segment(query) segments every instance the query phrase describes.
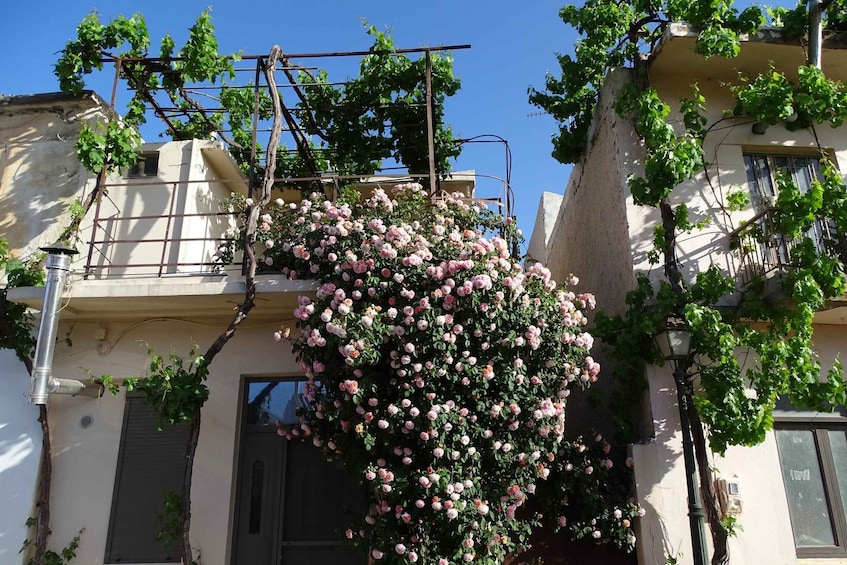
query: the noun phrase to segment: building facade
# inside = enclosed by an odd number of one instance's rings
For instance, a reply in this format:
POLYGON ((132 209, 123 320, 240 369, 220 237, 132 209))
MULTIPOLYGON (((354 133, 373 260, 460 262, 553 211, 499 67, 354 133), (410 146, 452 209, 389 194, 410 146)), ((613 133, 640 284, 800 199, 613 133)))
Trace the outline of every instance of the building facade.
MULTIPOLYGON (((171 353, 185 359, 203 352, 225 329, 246 292, 241 260, 220 261, 218 249, 235 236, 238 212, 220 204, 234 193, 247 194, 248 182, 221 142, 193 140, 143 145, 138 165, 103 180, 101 195, 83 218, 68 283, 62 294, 58 335, 52 368, 52 377, 86 382, 108 374, 117 385, 127 378, 149 375, 152 350, 166 359, 171 353)), ((303 392, 303 374, 288 345, 274 341, 274 331, 293 325, 299 295, 312 295, 316 283, 259 274, 255 308, 211 366, 208 378, 209 398, 203 408, 201 430, 193 468, 191 537, 196 556, 203 564, 318 563, 363 563, 342 535, 346 527, 365 513, 361 492, 312 445, 287 441, 277 434, 277 423, 292 423, 303 392)), ((178 546, 162 536, 174 515, 167 510, 182 486, 188 432, 186 426, 165 423, 137 394, 121 391, 96 398, 51 394, 48 405, 52 447, 51 548, 57 551, 79 536, 76 563, 169 563, 179 561, 178 546)), ((69 222, 72 201, 85 202, 98 181, 78 164, 74 145, 83 122, 94 123, 111 117, 105 105, 93 94, 79 98, 57 95, 12 98, 4 108, 3 215, 0 237, 7 237, 15 256, 25 256, 53 243, 69 222)), ((12 386, 0 388, 0 500, 6 506, 0 518, 0 563, 27 562, 18 552, 27 535, 26 520, 34 514, 33 497, 38 482, 41 435, 37 409, 26 402, 31 383, 26 368, 10 350, 0 351, 0 371, 12 386)), ((8 290, 9 300, 41 310, 45 288, 21 287, 8 290)), ((443 181, 444 188, 474 196, 474 174, 466 171, 443 181)), ((367 179, 356 188, 365 193, 379 183, 401 183, 401 179, 367 179)))
MULTIPOLYGON (((649 64, 650 84, 669 105, 690 94, 690 85, 696 82, 707 101, 707 124, 720 123, 704 139, 708 176, 702 172, 673 191, 672 204, 686 203, 693 221, 709 220, 707 228, 677 237, 678 258, 688 281, 713 264, 734 275, 741 291, 752 273, 773 276, 787 263, 787 241, 753 253, 739 239, 775 198, 774 173, 788 170, 802 190, 818 173, 819 145, 832 157, 843 177, 847 168, 847 127, 787 130, 782 123, 764 130, 745 118, 726 118, 723 110, 736 106, 729 85, 738 82, 739 73, 753 77, 773 66, 795 80, 806 55, 799 45, 787 43, 777 31, 766 31, 743 42, 738 59, 703 58, 695 52, 696 34, 685 25, 672 24, 649 64), (728 212, 727 195, 738 189, 750 190, 750 205, 742 211, 728 212)), ((723 457, 713 457, 717 478, 730 485, 733 510, 743 530, 730 541, 731 562, 780 564, 847 563, 847 535, 844 509, 847 475, 844 411, 825 415, 777 407, 774 429, 762 444, 751 448, 732 447, 723 457)), ((563 196, 543 195, 528 253, 549 266, 558 280, 577 272, 584 287, 595 293, 599 309, 611 315, 626 312, 625 294, 634 287, 636 274, 646 274, 656 282, 662 277, 661 268, 650 264, 647 256, 653 246, 653 227, 661 223, 658 210, 635 205, 626 182, 631 175, 640 173, 645 152, 628 118, 617 115, 614 108, 618 91, 633 78, 627 69, 612 70, 601 93, 584 157, 574 168, 563 196)), ((642 522, 637 550, 640 565, 664 564, 669 557, 692 563, 679 416, 671 367, 646 367, 647 392, 639 434, 643 441, 631 446, 637 499, 649 512, 642 522)), ((847 346, 847 302, 834 301, 815 317, 814 343, 824 371, 847 346)), ((823 68, 829 79, 847 80, 847 52, 840 45, 823 49, 823 68)), ((608 381, 615 362, 598 352, 608 381)), ((682 118, 677 105, 668 120, 682 128, 682 118)), ((815 230, 829 229, 822 223, 815 230)))

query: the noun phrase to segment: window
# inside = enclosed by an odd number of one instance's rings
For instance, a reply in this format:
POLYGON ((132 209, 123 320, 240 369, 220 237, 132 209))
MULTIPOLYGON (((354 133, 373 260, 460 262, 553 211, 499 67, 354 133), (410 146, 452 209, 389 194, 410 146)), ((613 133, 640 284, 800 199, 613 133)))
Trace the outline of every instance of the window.
POLYGON ((105 563, 163 563, 179 561, 178 545, 167 546, 156 538, 161 529, 166 494, 180 492, 185 468, 185 451, 188 438, 187 424, 171 425, 163 422, 159 431, 160 417, 153 409, 145 404, 143 395, 127 394, 106 548, 105 563))
POLYGON ((748 153, 744 155, 745 168, 751 193, 751 200, 756 212, 761 212, 775 203, 777 195, 777 188, 774 174, 778 171, 785 171, 797 185, 802 194, 810 188, 813 181, 821 178, 819 157, 813 156, 765 154, 748 153))
POLYGON ((796 413, 775 423, 775 432, 782 474, 796 548, 798 557, 847 557, 847 462, 847 419, 834 414, 796 413))
MULTIPOLYGON (((819 155, 792 155, 745 153, 744 160, 751 201, 757 214, 751 221, 739 227, 731 236, 731 244, 740 254, 739 276, 743 284, 749 283, 755 276, 764 276, 773 271, 786 271, 792 267, 792 251, 802 240, 793 240, 779 233, 774 208, 778 194, 776 179, 777 173, 784 172, 795 182, 799 190, 804 193, 810 189, 813 182, 821 177, 821 167, 819 155)), ((847 240, 839 234, 830 220, 822 219, 814 223, 805 234, 818 251, 832 257, 847 258, 847 240)))
POLYGON ((138 160, 128 171, 127 176, 132 178, 143 177, 158 176, 159 152, 152 152, 150 153, 144 153, 140 155, 138 160))
MULTIPOLYGON (((744 155, 745 167, 751 194, 751 201, 757 213, 762 213, 773 207, 779 194, 776 179, 776 172, 784 172, 792 179, 801 193, 806 193, 811 187, 813 182, 822 178, 820 156, 814 156, 767 154, 758 154, 750 153, 744 155)), ((819 220, 808 231, 806 235, 811 239, 818 251, 832 255, 837 254, 843 256, 843 239, 836 231, 833 222, 826 220, 819 220)), ((771 244, 777 247, 783 261, 788 262, 790 251, 795 242, 789 242, 779 237, 771 244)))

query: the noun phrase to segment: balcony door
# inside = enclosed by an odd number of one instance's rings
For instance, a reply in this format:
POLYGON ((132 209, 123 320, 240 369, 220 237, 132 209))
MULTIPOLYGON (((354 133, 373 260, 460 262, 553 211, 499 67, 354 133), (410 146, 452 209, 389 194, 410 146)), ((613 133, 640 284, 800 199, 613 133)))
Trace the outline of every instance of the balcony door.
POLYGON ((276 434, 276 422, 296 421, 295 408, 302 398, 303 381, 279 380, 248 381, 245 385, 241 450, 239 464, 233 559, 233 565, 363 565, 366 559, 354 550, 343 534, 351 523, 361 518, 366 508, 361 488, 336 467, 326 461, 321 452, 310 443, 286 440, 276 434))

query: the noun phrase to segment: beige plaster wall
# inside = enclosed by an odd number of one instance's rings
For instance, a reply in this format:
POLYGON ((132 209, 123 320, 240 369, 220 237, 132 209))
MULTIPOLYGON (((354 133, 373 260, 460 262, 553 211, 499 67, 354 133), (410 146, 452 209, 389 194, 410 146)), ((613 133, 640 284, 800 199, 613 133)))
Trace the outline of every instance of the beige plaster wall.
POLYGON ((213 215, 220 211, 219 203, 236 188, 209 165, 202 151, 216 146, 214 142, 194 140, 143 145, 143 152, 159 152, 159 173, 156 177, 125 178, 115 174, 109 181, 99 211, 100 222, 93 228, 96 211, 92 209, 82 224, 80 254, 75 263, 75 269, 82 273, 87 257, 87 243, 92 240, 98 241, 92 260, 94 278, 159 276, 159 263, 167 263, 161 274, 210 274, 210 266, 198 264, 210 262, 217 248, 216 240, 235 223, 231 218, 213 215), (189 237, 196 241, 178 241, 189 237), (178 240, 164 243, 165 238, 178 240), (136 219, 122 220, 128 216, 136 219))
POLYGON ((0 235, 9 241, 10 249, 15 256, 26 256, 36 251, 38 247, 54 242, 65 227, 68 208, 75 198, 84 197, 93 186, 94 178, 77 162, 75 144, 83 122, 101 119, 104 111, 94 98, 71 99, 59 97, 47 101, 44 97, 22 97, 18 102, 0 107, 0 235), (20 102, 23 98, 36 100, 30 103, 20 102))
POLYGON ((0 400, 0 563, 20 562, 19 551, 27 535, 25 523, 32 514, 32 497, 35 487, 41 451, 41 430, 38 421, 39 412, 37 408, 28 404, 25 399, 29 392, 30 380, 26 369, 11 350, 0 350, 0 366, 3 370, 0 376, 2 390, 0 400))
MULTIPOLYGON (((628 122, 615 114, 613 110, 615 92, 630 78, 626 71, 615 71, 608 78, 609 91, 604 91, 597 109, 586 156, 574 166, 552 229, 548 225, 550 211, 544 208, 558 203, 555 199, 544 199, 538 215, 544 226, 544 232, 533 233, 532 248, 545 257, 556 281, 566 281, 571 272, 580 279, 577 291, 595 293, 598 309, 612 316, 625 310, 625 294, 634 286, 633 263, 629 244, 630 220, 627 216, 626 164, 641 153, 641 149, 628 122)), ((587 433, 592 429, 612 433, 611 418, 607 411, 586 403, 583 395, 574 395, 569 405, 569 429, 571 434, 587 433)), ((591 353, 603 367, 600 380, 593 386, 590 394, 601 396, 608 395, 612 385, 613 364, 599 339, 591 353)))
MULTIPOLYGON (((234 470, 237 454, 238 405, 242 376, 297 374, 299 370, 285 344, 278 344, 271 337, 278 324, 250 326, 248 321, 212 364, 208 382, 211 396, 203 409, 201 431, 195 464, 192 512, 192 541, 201 554, 203 565, 222 565, 229 560, 234 492, 234 470)), ((68 542, 81 528, 85 528, 76 562, 87 565, 103 563, 124 408, 124 399, 122 393, 116 397, 106 396, 98 400, 55 396, 50 399, 54 467, 52 508, 53 514, 52 546, 59 547, 68 542), (84 429, 79 425, 83 416, 90 416, 93 424, 84 429)), ((115 377, 143 376, 149 361, 144 340, 159 353, 166 354, 173 350, 186 356, 195 340, 204 351, 222 329, 223 325, 171 320, 151 320, 131 324, 77 324, 72 331, 74 348, 58 347, 54 367, 54 375, 66 378, 85 378, 89 375, 111 374, 115 377), (93 333, 101 327, 107 329, 107 340, 113 347, 98 344, 93 333)))

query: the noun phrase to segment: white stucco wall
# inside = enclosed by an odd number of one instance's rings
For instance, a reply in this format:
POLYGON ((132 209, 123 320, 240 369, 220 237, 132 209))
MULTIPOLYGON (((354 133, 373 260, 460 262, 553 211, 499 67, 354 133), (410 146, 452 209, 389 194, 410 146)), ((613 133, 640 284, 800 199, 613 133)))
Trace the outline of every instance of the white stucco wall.
POLYGON ((537 212, 536 219, 527 249, 527 254, 531 259, 549 265, 548 255, 551 238, 555 229, 563 199, 562 195, 551 192, 543 192, 541 198, 537 212))
POLYGON ((33 498, 41 451, 41 432, 38 420, 39 412, 37 408, 28 404, 26 400, 30 385, 29 375, 23 365, 11 350, 0 350, 0 366, 2 370, 0 390, 0 510, 0 563, 13 563, 20 560, 19 551, 27 535, 25 524, 28 518, 33 515, 33 498))

